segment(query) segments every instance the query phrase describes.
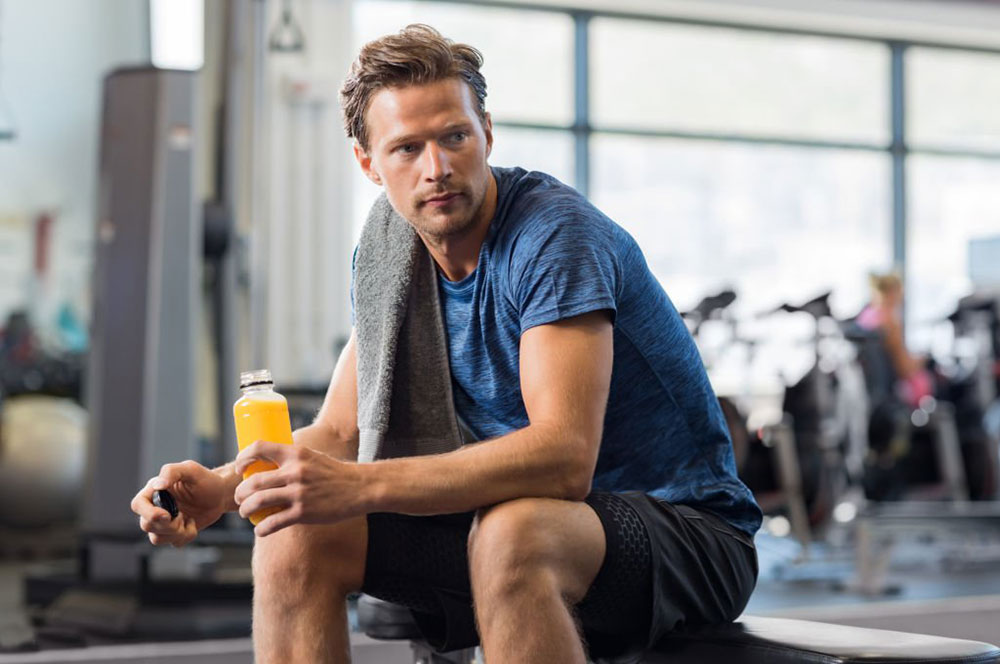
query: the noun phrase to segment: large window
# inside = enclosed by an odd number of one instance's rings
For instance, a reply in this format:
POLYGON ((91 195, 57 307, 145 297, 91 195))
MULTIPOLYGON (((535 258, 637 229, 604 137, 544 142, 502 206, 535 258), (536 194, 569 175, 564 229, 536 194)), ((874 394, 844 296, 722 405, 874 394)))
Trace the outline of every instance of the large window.
POLYGON ((974 151, 995 151, 1000 157, 1000 54, 988 54, 939 49, 913 47, 908 50, 906 61, 908 101, 908 142, 915 148, 949 148, 974 151))
MULTIPOLYGON (((357 0, 358 43, 413 22, 429 22, 450 37, 476 45, 484 52, 497 140, 491 163, 544 170, 577 187, 638 239, 651 267, 680 310, 691 307, 706 294, 727 286, 739 292, 738 309, 743 316, 832 290, 835 314, 853 316, 867 299, 867 273, 898 268, 907 273, 907 317, 911 343, 923 344, 919 328, 953 310, 957 299, 971 291, 969 247, 1000 233, 1000 53, 854 38, 610 16, 597 11, 559 11, 418 0, 357 0)), ((358 201, 361 216, 375 190, 369 186, 358 201)))
POLYGON ((592 197, 595 203, 628 229, 641 245, 650 266, 679 307, 690 307, 707 293, 731 286, 739 292, 739 309, 751 315, 784 301, 804 301, 826 290, 834 290, 833 305, 846 314, 855 313, 867 295, 865 272, 886 262, 892 250, 889 217, 889 163, 883 154, 857 151, 810 149, 596 134, 592 143, 593 175, 592 197))
POLYGON ((594 18, 590 26, 593 89, 591 103, 592 119, 595 125, 734 135, 757 135, 823 140, 863 141, 883 145, 889 138, 887 86, 889 71, 887 49, 880 44, 772 34, 742 30, 685 26, 659 22, 594 18))
POLYGON ((908 158, 907 314, 910 342, 919 347, 931 346, 939 322, 954 310, 958 299, 974 290, 969 256, 974 242, 1000 238, 1000 65, 1000 54, 980 53, 913 47, 906 53, 907 133, 913 155, 908 158))
POLYGON ((931 347, 938 324, 955 309, 958 299, 972 292, 975 286, 970 275, 970 251, 973 241, 1000 237, 1000 159, 992 160, 917 154, 910 158, 909 217, 907 288, 907 314, 911 344, 924 348, 931 347))
POLYGON ((890 50, 879 43, 611 18, 595 18, 590 22, 591 100, 590 186, 593 200, 637 238, 652 269, 680 309, 691 307, 706 294, 727 287, 738 291, 737 311, 749 316, 787 301, 803 301, 831 289, 835 311, 844 317, 857 312, 867 297, 865 273, 891 264, 891 165, 886 148, 890 136, 888 82, 890 71, 890 50))

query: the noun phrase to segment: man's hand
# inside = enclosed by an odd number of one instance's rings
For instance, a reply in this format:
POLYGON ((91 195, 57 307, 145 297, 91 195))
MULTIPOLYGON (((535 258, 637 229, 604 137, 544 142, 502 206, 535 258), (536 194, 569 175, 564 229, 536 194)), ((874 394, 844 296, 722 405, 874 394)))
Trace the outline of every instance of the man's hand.
POLYGON ((149 534, 149 541, 155 545, 170 544, 176 547, 184 546, 193 540, 200 531, 218 520, 225 511, 231 496, 227 496, 227 486, 232 487, 222 476, 194 461, 187 461, 163 466, 158 476, 150 479, 145 486, 131 501, 131 510, 140 517, 140 528, 149 534), (153 492, 162 489, 169 491, 178 506, 178 516, 172 519, 166 510, 156 507, 152 502, 153 492))
POLYGON ((235 461, 236 472, 242 474, 253 462, 264 460, 273 462, 279 467, 275 470, 258 472, 239 484, 234 495, 241 516, 245 518, 262 509, 276 507, 283 510, 266 518, 255 527, 256 536, 264 537, 293 524, 330 524, 364 514, 362 495, 364 485, 356 464, 340 461, 331 456, 300 445, 287 445, 257 440, 240 452, 235 461))

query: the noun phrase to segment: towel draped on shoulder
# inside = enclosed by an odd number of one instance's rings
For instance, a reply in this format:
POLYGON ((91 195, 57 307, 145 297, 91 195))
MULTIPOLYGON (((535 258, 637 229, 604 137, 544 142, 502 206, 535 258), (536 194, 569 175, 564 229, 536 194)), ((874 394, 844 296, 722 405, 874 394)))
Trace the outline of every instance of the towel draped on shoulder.
POLYGON ((463 442, 453 402, 448 350, 439 296, 436 265, 412 226, 394 210, 383 192, 372 206, 362 232, 355 262, 355 324, 357 355, 359 449, 358 462, 369 462, 379 459, 441 453, 457 449, 463 442))

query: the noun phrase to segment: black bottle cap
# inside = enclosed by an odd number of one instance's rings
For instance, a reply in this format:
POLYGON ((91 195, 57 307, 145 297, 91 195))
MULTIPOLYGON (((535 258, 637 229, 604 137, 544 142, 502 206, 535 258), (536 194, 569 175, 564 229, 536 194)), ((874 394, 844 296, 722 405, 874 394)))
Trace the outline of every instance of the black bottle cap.
POLYGON ((169 513, 172 519, 178 517, 178 509, 175 501, 171 494, 165 490, 156 490, 154 492, 152 502, 157 507, 163 509, 169 513))

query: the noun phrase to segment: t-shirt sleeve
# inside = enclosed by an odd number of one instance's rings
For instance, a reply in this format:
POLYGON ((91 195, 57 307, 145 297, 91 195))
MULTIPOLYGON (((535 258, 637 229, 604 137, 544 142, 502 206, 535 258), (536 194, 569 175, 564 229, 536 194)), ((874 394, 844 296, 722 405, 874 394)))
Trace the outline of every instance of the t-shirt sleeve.
POLYGON ((588 219, 581 210, 558 217, 530 224, 514 243, 510 265, 510 287, 519 315, 521 334, 530 328, 598 310, 610 310, 613 318, 617 311, 620 274, 611 224, 596 223, 588 219))

